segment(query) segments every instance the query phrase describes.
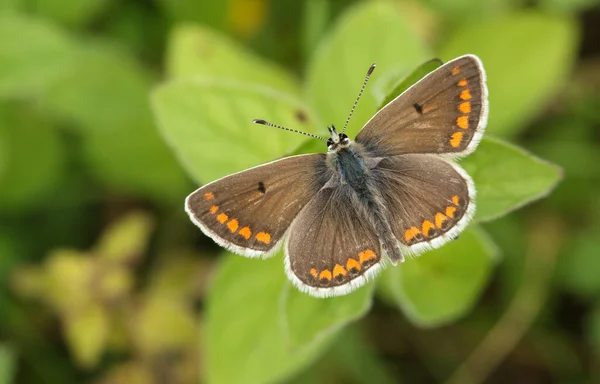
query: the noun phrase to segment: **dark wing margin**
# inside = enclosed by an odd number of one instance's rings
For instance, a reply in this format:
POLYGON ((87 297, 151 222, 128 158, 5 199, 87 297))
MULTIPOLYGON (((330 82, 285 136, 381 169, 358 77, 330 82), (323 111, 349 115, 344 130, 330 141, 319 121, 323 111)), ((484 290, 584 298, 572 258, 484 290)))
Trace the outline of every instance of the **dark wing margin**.
POLYGON ((304 206, 316 195, 330 177, 323 154, 309 154, 289 157, 262 165, 219 179, 200 188, 188 196, 185 202, 185 209, 193 223, 216 242, 231 251, 249 257, 268 257, 278 249, 291 223, 304 206))
POLYGON ((343 295, 356 289, 363 285, 382 268, 382 259, 380 242, 366 213, 362 209, 354 192, 344 185, 339 185, 333 188, 324 187, 306 206, 292 224, 285 252, 285 260, 286 272, 290 280, 302 291, 316 297, 327 297, 343 295))
POLYGON ((369 120, 358 134, 355 140, 376 156, 382 157, 413 153, 447 154, 453 157, 462 157, 472 152, 478 145, 487 123, 488 109, 488 99, 485 72, 481 62, 475 55, 465 55, 449 62, 428 74, 380 110, 369 120))
POLYGON ((395 236, 399 240, 404 254, 409 255, 417 255, 430 249, 437 248, 454 239, 462 232, 474 215, 476 193, 472 179, 460 166, 451 161, 432 155, 410 154, 385 158, 372 170, 376 187, 380 192, 387 210, 387 219, 395 236))

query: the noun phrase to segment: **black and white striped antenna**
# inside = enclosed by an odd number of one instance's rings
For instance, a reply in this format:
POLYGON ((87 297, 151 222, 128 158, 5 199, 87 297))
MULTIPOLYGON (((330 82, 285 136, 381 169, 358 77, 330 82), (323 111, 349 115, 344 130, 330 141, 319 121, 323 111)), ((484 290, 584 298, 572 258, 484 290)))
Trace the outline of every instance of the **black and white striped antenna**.
POLYGON ((361 89, 355 101, 347 119, 342 131, 342 133, 344 133, 347 127, 355 109, 362 94, 369 80, 371 75, 376 67, 376 63, 373 63, 369 68, 367 72, 366 76, 361 89))
POLYGON ((326 141, 326 139, 320 136, 293 129, 292 129, 275 124, 274 124, 262 119, 254 119, 252 123, 264 125, 277 128, 284 130, 301 134, 314 138, 324 141, 326 141))

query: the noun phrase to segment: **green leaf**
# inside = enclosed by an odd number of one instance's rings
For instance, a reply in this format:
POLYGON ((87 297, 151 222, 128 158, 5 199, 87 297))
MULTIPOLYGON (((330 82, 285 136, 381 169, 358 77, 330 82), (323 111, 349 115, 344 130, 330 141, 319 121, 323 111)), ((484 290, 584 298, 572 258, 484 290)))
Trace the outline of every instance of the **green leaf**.
POLYGON ((594 7, 600 5, 600 0, 540 0, 540 8, 548 11, 557 12, 581 12, 594 7))
POLYGON ((203 24, 215 28, 224 29, 228 20, 228 10, 230 7, 230 0, 216 1, 200 1, 178 0, 157 0, 157 2, 171 17, 177 21, 192 21, 198 24, 203 24))
POLYGON ((15 357, 13 352, 8 345, 4 344, 0 344, 0 384, 9 384, 13 382, 15 371, 15 357))
POLYGON ((0 137, 3 143, 4 171, 0 176, 0 211, 17 211, 30 208, 42 202, 59 182, 63 175, 64 160, 63 144, 56 130, 43 118, 16 104, 0 104, 0 137))
POLYGON ((576 22, 570 17, 528 12, 530 13, 512 13, 506 17, 464 24, 446 41, 441 50, 441 56, 446 60, 468 53, 477 54, 481 59, 486 71, 489 90, 490 116, 488 132, 498 135, 508 136, 517 134, 539 113, 568 78, 570 70, 576 58, 578 35, 576 22))
POLYGON ((169 83, 157 89, 153 95, 153 105, 158 126, 188 172, 198 183, 206 182, 280 157, 290 153, 301 144, 305 138, 271 127, 251 124, 254 118, 261 118, 285 126, 309 132, 315 132, 315 121, 307 107, 293 97, 262 87, 250 84, 226 81, 187 80, 169 83))
POLYGON ((0 98, 18 98, 36 95, 57 81, 68 75, 72 67, 74 47, 71 41, 60 31, 53 26, 42 21, 17 15, 9 12, 1 12, 0 17, 0 98))
POLYGON ((321 120, 328 124, 334 124, 342 128, 370 65, 376 61, 377 66, 355 112, 349 127, 349 136, 354 136, 362 125, 376 112, 376 108, 385 97, 391 81, 401 77, 431 57, 426 48, 411 29, 409 22, 402 17, 395 6, 387 2, 368 2, 351 9, 343 16, 329 36, 323 41, 310 62, 307 75, 307 97, 318 113, 321 120))
POLYGON ((290 348, 282 317, 282 292, 287 282, 281 257, 277 255, 267 260, 246 259, 235 255, 231 255, 224 259, 217 271, 207 299, 206 321, 203 346, 205 350, 206 362, 206 381, 215 384, 224 383, 231 384, 242 383, 246 384, 280 382, 307 365, 319 355, 332 339, 333 334, 320 339, 302 348, 290 348))
POLYGON ((284 312, 289 340, 292 347, 304 346, 321 339, 339 330, 349 323, 358 319, 365 315, 371 307, 374 284, 370 283, 356 291, 344 296, 324 299, 310 296, 300 291, 288 283, 284 312))
POLYGON ((421 65, 410 74, 404 78, 399 81, 393 88, 391 92, 387 93, 387 96, 384 100, 380 105, 378 109, 381 109, 394 99, 401 94, 411 86, 423 78, 423 77, 439 67, 443 64, 441 60, 437 59, 433 59, 426 62, 421 65))
POLYGON ((141 121, 151 124, 151 118, 148 99, 148 95, 151 85, 150 78, 143 68, 126 52, 107 44, 87 41, 85 46, 81 46, 73 58, 73 68, 69 75, 49 88, 42 100, 42 106, 61 117, 68 119, 76 123, 75 127, 85 132, 92 131, 105 131, 117 130, 131 124, 137 124, 141 121))
POLYGON ((64 320, 64 330, 66 340, 77 363, 84 368, 93 368, 98 364, 107 342, 109 334, 109 316, 103 306, 94 304, 84 308, 81 308, 68 314, 64 320))
POLYGON ((583 297, 592 297, 597 296, 600 291, 600 279, 597 278, 600 274, 600 261, 598 257, 600 253, 600 240, 597 235, 599 229, 597 225, 593 230, 585 232, 575 236, 566 246, 562 257, 558 259, 560 264, 557 273, 559 280, 564 287, 570 291, 583 297))
POLYGON ((560 168, 534 156, 520 148, 498 139, 492 139, 488 137, 481 142, 477 150, 460 163, 474 180, 477 191, 477 210, 475 218, 480 221, 491 220, 518 208, 526 204, 549 194, 563 176, 560 168))
POLYGON ((270 87, 279 91, 295 94, 299 94, 299 85, 297 80, 284 70, 251 52, 242 45, 215 31, 196 25, 183 25, 176 28, 170 38, 167 56, 167 72, 172 79, 178 79, 202 76, 209 77, 218 77, 254 83, 270 87))
POLYGON ((76 1, 68 0, 31 0, 28 5, 28 9, 32 12, 43 17, 52 19, 67 26, 78 27, 82 26, 89 22, 101 12, 105 10, 113 0, 80 0, 76 1))
POLYGON ((496 254, 495 246, 487 237, 484 231, 476 228, 470 228, 461 234, 460 238, 438 249, 428 252, 416 259, 395 267, 389 266, 380 279, 380 287, 385 297, 392 298, 414 324, 423 327, 431 327, 443 325, 464 316, 472 307, 485 287, 490 276, 496 254))

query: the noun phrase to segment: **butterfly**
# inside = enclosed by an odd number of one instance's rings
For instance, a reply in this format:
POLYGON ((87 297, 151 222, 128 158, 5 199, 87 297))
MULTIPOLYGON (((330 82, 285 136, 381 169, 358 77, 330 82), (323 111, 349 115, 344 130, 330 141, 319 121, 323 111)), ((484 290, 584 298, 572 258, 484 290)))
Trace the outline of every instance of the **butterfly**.
MULTIPOLYGON (((380 271, 388 260, 394 265, 412 256, 440 246, 458 237, 474 215, 476 190, 472 179, 454 160, 475 151, 484 131, 489 113, 485 72, 480 59, 473 55, 465 55, 448 62, 427 75, 378 111, 352 141, 344 132, 356 105, 375 67, 371 66, 343 130, 339 134, 333 125, 328 128, 327 153, 291 156, 224 177, 201 187, 186 198, 185 208, 193 223, 217 243, 235 253, 250 257, 269 257, 284 245, 286 274, 296 287, 312 296, 325 297, 344 295, 363 285, 380 271)), ((255 123, 291 130, 262 120, 254 120, 255 123)), ((324 140, 319 136, 298 132, 324 140)))

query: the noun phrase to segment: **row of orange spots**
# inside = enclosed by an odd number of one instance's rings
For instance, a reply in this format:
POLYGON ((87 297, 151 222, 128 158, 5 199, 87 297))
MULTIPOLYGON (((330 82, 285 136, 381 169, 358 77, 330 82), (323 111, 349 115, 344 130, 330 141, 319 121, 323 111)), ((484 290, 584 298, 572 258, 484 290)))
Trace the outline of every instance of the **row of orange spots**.
POLYGON ((451 146, 455 148, 459 147, 461 142, 463 138, 463 133, 461 132, 456 132, 452 134, 450 142, 451 146))
POLYGON ((326 269, 319 271, 314 267, 310 269, 310 274, 313 278, 317 279, 323 283, 329 283, 332 279, 341 280, 341 278, 345 278, 348 274, 356 275, 360 272, 362 268, 367 266, 377 259, 375 252, 371 248, 359 253, 357 261, 355 258, 348 258, 345 266, 336 263, 332 270, 326 269))
MULTIPOLYGON (((472 98, 472 97, 468 88, 462 90, 459 97, 463 102, 459 104, 458 109, 464 115, 460 116, 456 119, 456 123, 459 128, 464 129, 468 129, 469 125, 468 114, 471 113, 471 102, 467 101, 472 98)), ((464 138, 464 134, 461 132, 456 132, 451 135, 449 143, 454 148, 460 147, 461 143, 464 138)), ((457 83, 459 87, 467 87, 468 83, 466 77, 462 77, 457 83)), ((459 66, 455 66, 451 72, 453 76, 457 75, 461 72, 459 66)))
MULTIPOLYGON (((219 205, 212 205, 209 209, 209 213, 216 216, 216 220, 221 224, 225 224, 232 234, 236 233, 240 225, 237 219, 233 218, 229 221, 229 216, 223 212, 216 215, 219 209, 219 205)), ((261 242, 265 244, 270 244, 271 240, 271 235, 266 232, 258 232, 255 237, 256 241, 261 242)), ((248 241, 252 235, 252 230, 247 225, 239 230, 238 234, 248 241)), ((212 192, 204 193, 204 197, 206 201, 214 199, 214 195, 212 192)))
POLYGON ((434 222, 427 220, 422 221, 421 230, 415 226, 408 228, 405 232, 405 243, 410 244, 414 241, 423 241, 422 237, 429 237, 431 231, 437 228, 444 230, 445 228, 445 223, 454 218, 460 200, 458 195, 454 195, 451 199, 452 203, 456 206, 449 206, 445 208, 445 213, 438 212, 434 216, 434 222))

